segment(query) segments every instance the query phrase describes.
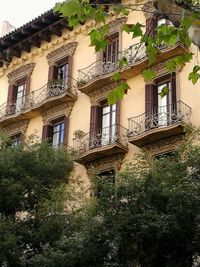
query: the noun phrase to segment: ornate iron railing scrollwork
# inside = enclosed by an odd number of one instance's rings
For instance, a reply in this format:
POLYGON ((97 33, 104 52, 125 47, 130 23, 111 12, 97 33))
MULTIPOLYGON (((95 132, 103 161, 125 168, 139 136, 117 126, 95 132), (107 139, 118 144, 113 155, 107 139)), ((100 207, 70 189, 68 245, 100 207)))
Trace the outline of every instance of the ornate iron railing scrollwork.
POLYGON ((169 105, 161 106, 151 111, 153 112, 147 112, 143 113, 138 116, 132 117, 128 119, 129 124, 128 135, 129 139, 131 137, 137 136, 143 133, 159 127, 165 127, 176 124, 176 123, 181 122, 188 122, 189 119, 191 114, 191 107, 179 100, 179 101, 169 105))
POLYGON ((74 150, 78 152, 79 155, 81 155, 88 151, 92 150, 96 148, 100 148, 118 143, 126 147, 128 146, 127 135, 127 129, 122 126, 118 124, 113 124, 112 126, 96 129, 95 132, 85 134, 83 137, 79 138, 74 138, 73 143, 74 150))

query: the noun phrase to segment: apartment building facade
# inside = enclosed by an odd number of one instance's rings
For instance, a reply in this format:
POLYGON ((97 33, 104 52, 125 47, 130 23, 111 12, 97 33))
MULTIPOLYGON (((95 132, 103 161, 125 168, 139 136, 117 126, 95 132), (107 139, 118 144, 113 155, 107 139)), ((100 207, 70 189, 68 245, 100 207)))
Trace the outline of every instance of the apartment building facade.
MULTIPOLYGON (((23 142, 29 135, 36 133, 41 140, 46 139, 51 145, 56 147, 63 145, 76 151, 75 168, 75 173, 88 181, 94 170, 100 173, 112 173, 123 168, 125 161, 131 159, 140 149, 144 149, 153 156, 173 151, 184 139, 184 123, 191 123, 196 126, 200 126, 200 118, 198 112, 200 92, 199 83, 193 86, 187 77, 195 62, 195 58, 183 68, 169 74, 165 67, 165 62, 176 55, 180 55, 188 50, 179 43, 170 47, 163 47, 157 61, 153 67, 156 73, 155 79, 150 83, 145 83, 141 72, 148 67, 148 60, 144 46, 138 47, 138 43, 122 30, 123 24, 134 24, 140 21, 150 32, 158 24, 171 23, 161 18, 155 18, 149 10, 153 9, 150 1, 143 6, 143 12, 133 11, 127 17, 111 15, 107 22, 109 26, 109 44, 104 53, 96 53, 90 45, 88 34, 91 29, 96 26, 93 21, 89 21, 73 30, 68 26, 66 19, 51 10, 47 12, 16 30, 0 39, 0 128, 6 132, 13 140, 14 145, 23 142), (123 99, 114 104, 109 106, 107 102, 107 94, 116 87, 116 82, 113 81, 112 76, 118 69, 118 61, 125 56, 128 61, 128 65, 120 70, 122 79, 127 81, 130 87, 123 99), (160 93, 166 85, 169 89, 169 94, 161 98, 160 93)), ((196 54, 196 47, 192 46, 191 50, 196 54)), ((124 0, 116 2, 129 3, 124 0)))

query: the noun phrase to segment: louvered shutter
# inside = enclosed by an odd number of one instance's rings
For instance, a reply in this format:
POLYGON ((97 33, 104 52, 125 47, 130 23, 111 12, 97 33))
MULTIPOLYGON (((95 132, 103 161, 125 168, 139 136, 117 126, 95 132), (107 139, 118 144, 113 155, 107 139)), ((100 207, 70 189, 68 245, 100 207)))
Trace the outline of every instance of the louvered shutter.
POLYGON ((68 117, 64 117, 64 145, 67 145, 68 143, 68 138, 69 124, 69 118, 68 117))
POLYGON ((116 130, 119 135, 120 133, 120 111, 121 101, 120 100, 116 102, 116 128, 117 126, 116 130))
POLYGON ((49 66, 48 81, 50 81, 56 79, 57 79, 58 75, 58 67, 54 65, 50 65, 52 66, 49 66))
POLYGON ((44 125, 43 128, 42 135, 42 139, 45 140, 50 143, 52 142, 53 132, 53 127, 50 125, 44 125))
POLYGON ((96 128, 96 118, 97 110, 97 106, 91 106, 90 121, 90 136, 94 136, 96 128))
POLYGON ((158 16, 155 14, 146 20, 146 34, 152 36, 155 34, 155 30, 157 26, 158 16))
POLYGON ((152 123, 152 117, 155 116, 155 112, 157 112, 158 102, 158 97, 156 87, 152 84, 146 84, 145 87, 145 122, 146 128, 150 128, 152 123))
POLYGON ((7 114, 12 114, 14 112, 14 108, 13 106, 15 101, 16 93, 17 89, 15 85, 9 85, 8 90, 7 105, 7 114))
POLYGON ((30 76, 26 76, 25 85, 26 83, 26 93, 24 94, 28 95, 30 91, 30 84, 31 80, 30 76))
POLYGON ((175 104, 176 102, 176 74, 174 71, 171 76, 171 84, 172 88, 171 86, 172 90, 172 95, 171 93, 172 97, 172 104, 175 104))
POLYGON ((73 62, 73 58, 74 57, 70 56, 68 58, 68 88, 72 87, 71 86, 72 78, 72 72, 73 62))

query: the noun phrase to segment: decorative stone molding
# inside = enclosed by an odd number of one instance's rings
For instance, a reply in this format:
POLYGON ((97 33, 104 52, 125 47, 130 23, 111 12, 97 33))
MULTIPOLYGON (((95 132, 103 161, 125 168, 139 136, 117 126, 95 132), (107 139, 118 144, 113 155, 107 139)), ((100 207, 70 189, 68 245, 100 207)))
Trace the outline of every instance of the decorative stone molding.
POLYGON ((25 120, 17 122, 5 127, 4 129, 6 133, 10 136, 17 135, 15 134, 22 133, 20 134, 24 135, 28 126, 29 122, 29 120, 25 120))
POLYGON ((125 155, 123 154, 115 154, 104 158, 93 161, 87 164, 86 163, 86 168, 90 177, 96 173, 101 173, 99 172, 107 171, 112 169, 116 170, 120 170, 123 160, 125 155))
POLYGON ((155 11, 156 14, 156 10, 153 5, 153 1, 151 0, 147 2, 143 5, 142 10, 144 13, 146 19, 150 19, 148 18, 152 17, 152 15, 155 11))
POLYGON ((30 76, 32 73, 35 66, 35 63, 29 63, 31 64, 27 64, 11 72, 7 75, 8 79, 8 83, 10 84, 14 84, 19 80, 27 76, 30 76))
POLYGON ((54 107, 47 110, 42 113, 43 123, 45 125, 49 123, 53 120, 63 116, 69 117, 70 114, 74 103, 72 102, 68 102, 54 107))
POLYGON ((47 60, 49 65, 54 65, 60 60, 68 56, 72 56, 73 55, 78 44, 77 42, 72 42, 70 43, 69 43, 65 45, 64 45, 50 53, 46 56, 47 60))
POLYGON ((157 155, 162 154, 173 151, 174 150, 184 142, 184 135, 182 134, 180 135, 173 136, 166 138, 165 138, 155 142, 153 142, 144 146, 143 148, 146 152, 152 156, 152 157, 157 155))
POLYGON ((109 30, 109 34, 113 34, 113 33, 121 31, 122 26, 127 22, 128 18, 126 17, 120 17, 122 18, 118 18, 113 21, 111 21, 108 25, 109 30))
POLYGON ((98 105, 98 103, 102 100, 106 99, 109 92, 113 90, 113 89, 119 85, 119 83, 115 82, 110 84, 103 86, 105 87, 99 88, 88 93, 89 98, 90 96, 91 105, 98 105))
MULTIPOLYGON (((169 72, 166 67, 167 66, 165 66, 168 61, 171 61, 169 60, 165 61, 159 63, 152 66, 151 68, 155 73, 156 75, 155 79, 159 77, 164 75, 169 74, 169 72)), ((181 71, 182 67, 178 66, 180 67, 177 67, 175 72, 177 73, 181 71)))

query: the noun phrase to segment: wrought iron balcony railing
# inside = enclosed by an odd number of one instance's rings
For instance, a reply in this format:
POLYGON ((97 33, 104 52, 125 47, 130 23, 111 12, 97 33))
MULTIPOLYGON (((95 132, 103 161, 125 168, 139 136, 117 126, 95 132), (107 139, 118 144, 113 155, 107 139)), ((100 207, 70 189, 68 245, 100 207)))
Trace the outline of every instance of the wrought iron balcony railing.
POLYGON ((78 82, 79 86, 81 86, 90 81, 91 81, 97 77, 104 75, 109 74, 117 70, 119 66, 119 63, 122 58, 126 58, 127 60, 127 65, 132 64, 137 61, 140 60, 146 56, 146 49, 144 44, 134 44, 127 49, 123 51, 119 52, 115 55, 112 55, 110 59, 103 60, 101 59, 96 61, 87 67, 79 70, 78 73, 78 82))
POLYGON ((118 124, 114 124, 114 125, 107 127, 95 130, 95 132, 93 133, 88 133, 83 136, 84 137, 78 138, 74 138, 73 143, 74 150, 78 152, 79 156, 87 152, 96 148, 100 148, 116 144, 122 145, 126 147, 128 146, 127 137, 127 129, 122 126, 118 124))
POLYGON ((161 106, 157 108, 156 108, 151 112, 146 112, 141 114, 141 115, 134 117, 128 119, 129 123, 128 138, 132 137, 137 136, 143 133, 159 127, 165 127, 177 124, 179 122, 186 122, 188 121, 191 114, 191 107, 179 100, 173 104, 169 105, 161 106))
POLYGON ((49 101, 55 97, 58 97, 64 95, 66 93, 72 96, 73 97, 77 97, 77 90, 76 86, 70 85, 71 81, 72 83, 72 78, 70 78, 70 83, 69 83, 69 79, 64 79, 54 80, 47 83, 47 84, 40 88, 31 92, 25 96, 18 98, 12 99, 4 103, 0 106, 0 119, 2 119, 10 115, 16 114, 16 115, 26 111, 30 109, 32 109, 36 108, 44 103, 49 101))

